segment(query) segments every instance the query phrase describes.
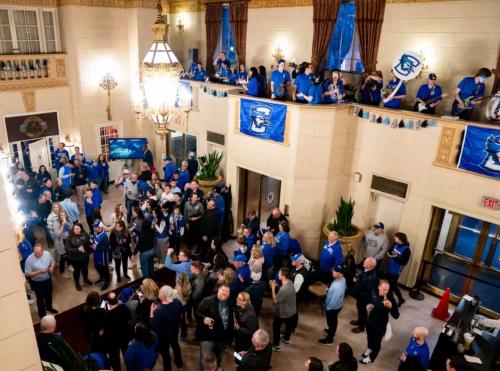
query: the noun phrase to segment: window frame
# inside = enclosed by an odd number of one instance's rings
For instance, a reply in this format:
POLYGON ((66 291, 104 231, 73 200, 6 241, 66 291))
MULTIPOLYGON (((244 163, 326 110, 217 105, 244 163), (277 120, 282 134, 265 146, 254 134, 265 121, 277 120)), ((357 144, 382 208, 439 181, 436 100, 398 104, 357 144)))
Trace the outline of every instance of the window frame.
POLYGON ((52 54, 61 52, 61 48, 59 26, 57 10, 56 8, 40 7, 14 6, 0 5, 0 10, 7 10, 12 43, 12 52, 1 54, 0 55, 27 54, 52 54), (16 30, 16 25, 14 19, 14 11, 20 11, 34 11, 36 16, 37 28, 39 37, 38 38, 40 53, 20 53, 16 30), (47 49, 47 43, 45 35, 45 26, 43 16, 44 11, 52 13, 54 32, 56 47, 56 51, 53 53, 49 53, 47 49))

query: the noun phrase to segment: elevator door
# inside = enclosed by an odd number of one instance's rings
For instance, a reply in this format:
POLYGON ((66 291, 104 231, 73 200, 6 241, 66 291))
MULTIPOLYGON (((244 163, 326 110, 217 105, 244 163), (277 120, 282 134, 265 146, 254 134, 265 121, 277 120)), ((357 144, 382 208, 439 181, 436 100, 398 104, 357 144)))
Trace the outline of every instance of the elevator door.
POLYGON ((246 216, 249 210, 255 210, 261 221, 261 226, 265 227, 267 219, 270 216, 273 209, 279 207, 280 197, 281 181, 249 170, 242 169, 241 173, 243 184, 241 196, 244 202, 244 213, 243 218, 246 216))

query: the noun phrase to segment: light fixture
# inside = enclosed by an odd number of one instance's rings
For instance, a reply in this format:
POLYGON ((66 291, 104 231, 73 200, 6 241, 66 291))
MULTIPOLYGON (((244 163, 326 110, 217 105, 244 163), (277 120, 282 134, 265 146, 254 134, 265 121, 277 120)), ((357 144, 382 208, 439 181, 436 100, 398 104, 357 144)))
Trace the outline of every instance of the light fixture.
POLYGON ((155 133, 160 136, 161 141, 165 143, 167 154, 169 153, 169 143, 170 125, 174 117, 179 117, 182 119, 187 119, 187 113, 190 109, 191 96, 180 89, 179 79, 183 69, 179 61, 170 47, 164 40, 166 25, 163 19, 161 1, 159 0, 157 6, 157 17, 156 21, 151 28, 155 35, 154 40, 147 52, 140 66, 140 82, 139 97, 134 109, 137 115, 138 121, 142 121, 142 115, 151 120, 155 127, 155 133))
POLYGON ((118 83, 114 77, 108 72, 108 74, 107 72, 99 83, 99 85, 103 90, 107 91, 108 101, 107 107, 106 108, 108 121, 112 120, 111 113, 111 90, 113 90, 118 84, 118 83))
POLYGON ((183 20, 179 17, 176 24, 177 31, 180 33, 183 33, 184 31, 184 25, 183 20))

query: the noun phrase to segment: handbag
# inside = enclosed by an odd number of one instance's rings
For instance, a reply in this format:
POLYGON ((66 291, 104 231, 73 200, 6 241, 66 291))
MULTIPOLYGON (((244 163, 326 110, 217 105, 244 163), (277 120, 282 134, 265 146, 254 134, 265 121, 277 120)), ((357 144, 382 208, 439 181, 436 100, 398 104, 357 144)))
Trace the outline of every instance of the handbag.
POLYGON ((390 323, 388 322, 386 327, 386 331, 383 338, 384 341, 389 341, 392 337, 392 329, 390 323))

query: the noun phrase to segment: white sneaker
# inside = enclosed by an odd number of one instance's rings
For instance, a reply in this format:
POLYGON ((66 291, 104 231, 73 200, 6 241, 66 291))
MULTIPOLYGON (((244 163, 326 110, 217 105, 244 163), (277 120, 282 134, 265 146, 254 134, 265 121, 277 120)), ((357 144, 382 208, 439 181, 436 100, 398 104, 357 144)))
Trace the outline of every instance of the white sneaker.
POLYGON ((363 358, 359 360, 359 364, 360 363, 364 365, 370 364, 373 363, 373 362, 369 356, 364 358, 363 358))
POLYGON ((68 266, 68 271, 71 273, 75 272, 74 271, 74 270, 73 266, 69 265, 71 266, 68 266))

